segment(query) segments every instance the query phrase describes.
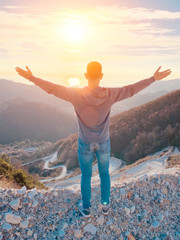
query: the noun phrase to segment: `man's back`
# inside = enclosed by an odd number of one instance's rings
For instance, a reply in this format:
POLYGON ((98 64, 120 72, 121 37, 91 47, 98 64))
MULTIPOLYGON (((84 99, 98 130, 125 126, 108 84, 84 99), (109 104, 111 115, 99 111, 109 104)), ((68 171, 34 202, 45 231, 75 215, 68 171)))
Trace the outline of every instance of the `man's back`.
POLYGON ((110 112, 111 106, 115 103, 124 99, 132 96, 143 89, 148 86, 155 81, 154 77, 142 80, 134 84, 118 88, 108 88, 99 86, 95 89, 93 89, 88 86, 81 88, 71 87, 67 87, 55 84, 49 82, 33 76, 29 80, 37 85, 47 92, 72 103, 74 107, 78 119, 79 133, 79 137, 83 140, 89 143, 94 142, 104 142, 108 139, 109 135, 109 124, 110 112))

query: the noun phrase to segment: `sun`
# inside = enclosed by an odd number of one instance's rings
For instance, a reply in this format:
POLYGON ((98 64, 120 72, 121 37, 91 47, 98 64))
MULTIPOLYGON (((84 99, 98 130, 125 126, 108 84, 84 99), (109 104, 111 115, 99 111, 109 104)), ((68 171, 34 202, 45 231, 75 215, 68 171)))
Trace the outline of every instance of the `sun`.
POLYGON ((73 86, 71 87, 76 86, 80 85, 80 79, 78 78, 68 78, 68 82, 69 86, 73 86))
POLYGON ((82 24, 78 22, 70 22, 65 25, 64 24, 63 31, 65 36, 68 41, 73 42, 78 42, 82 40, 83 40, 83 39, 85 35, 85 29, 83 25, 84 24, 82 24))

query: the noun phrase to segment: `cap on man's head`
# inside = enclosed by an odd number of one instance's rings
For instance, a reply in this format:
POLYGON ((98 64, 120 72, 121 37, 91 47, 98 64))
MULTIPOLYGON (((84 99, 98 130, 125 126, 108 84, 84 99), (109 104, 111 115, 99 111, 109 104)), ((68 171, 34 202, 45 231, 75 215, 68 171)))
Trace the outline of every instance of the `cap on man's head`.
POLYGON ((100 63, 96 61, 91 61, 93 62, 89 62, 87 66, 87 72, 88 76, 94 78, 99 77, 99 75, 100 75, 102 71, 102 67, 100 63))

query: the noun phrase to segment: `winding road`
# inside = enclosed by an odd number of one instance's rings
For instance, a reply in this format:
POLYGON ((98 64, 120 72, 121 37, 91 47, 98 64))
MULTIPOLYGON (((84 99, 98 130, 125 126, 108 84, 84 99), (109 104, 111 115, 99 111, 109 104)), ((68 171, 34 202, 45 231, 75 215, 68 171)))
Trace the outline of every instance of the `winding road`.
MULTIPOLYGON (((57 152, 54 152, 54 153, 42 158, 40 158, 36 160, 28 162, 29 163, 22 164, 22 166, 25 165, 31 164, 38 161, 42 160, 45 162, 44 165, 43 169, 48 169, 50 170, 62 167, 62 171, 60 175, 59 176, 46 179, 41 179, 40 181, 49 187, 63 188, 64 186, 68 186, 79 183, 81 179, 81 174, 71 177, 68 178, 63 180, 63 178, 73 173, 73 171, 69 171, 67 174, 67 167, 64 165, 58 165, 53 167, 49 167, 49 163, 55 162, 57 158, 57 152)), ((121 168, 125 165, 125 162, 120 159, 113 157, 111 157, 109 167, 109 172, 110 174, 115 173, 115 171, 121 168)), ((98 165, 97 163, 92 166, 93 177, 92 175, 92 181, 97 181, 99 178, 98 169, 98 165)))
MULTIPOLYGON (((44 168, 45 169, 55 169, 60 167, 62 168, 62 172, 59 176, 51 178, 40 180, 42 182, 47 186, 50 187, 62 187, 66 185, 66 186, 73 185, 73 183, 79 182, 81 178, 81 174, 76 175, 78 176, 70 177, 67 179, 62 180, 64 177, 71 174, 73 172, 67 173, 67 167, 64 165, 58 165, 53 167, 49 167, 49 163, 52 162, 56 161, 57 157, 57 152, 54 153, 43 158, 40 159, 45 161, 44 168), (59 180, 61 181, 58 181, 59 180)), ((110 174, 119 169, 125 164, 123 161, 114 157, 111 157, 109 166, 109 170, 110 174)), ((97 179, 98 177, 99 179, 98 169, 98 165, 97 163, 92 166, 92 171, 93 173, 96 172, 95 176, 92 176, 92 181, 97 179)))
MULTIPOLYGON (((58 188, 72 187, 72 190, 80 187, 81 175, 82 174, 79 174, 75 176, 64 179, 63 178, 73 173, 73 171, 68 172, 67 174, 67 169, 65 165, 58 165, 53 167, 49 167, 49 163, 52 162, 56 161, 57 157, 57 152, 54 152, 54 153, 38 160, 45 160, 44 169, 55 169, 60 167, 64 169, 62 171, 59 176, 47 179, 43 179, 39 181, 43 182, 47 187, 58 188)), ((158 153, 155 153, 154 159, 149 160, 142 163, 128 170, 125 170, 124 174, 125 173, 130 177, 134 177, 141 176, 145 174, 152 174, 161 170, 165 168, 167 157, 173 153, 180 152, 176 149, 174 149, 170 147, 165 152, 161 151, 158 153), (157 155, 162 152, 161 157, 157 155)), ((109 171, 112 180, 114 180, 123 174, 119 172, 119 168, 120 170, 125 164, 126 166, 125 162, 120 159, 113 157, 110 158, 109 171)), ((100 180, 98 171, 98 167, 97 163, 92 166, 92 170, 93 174, 91 180, 92 183, 99 182, 100 180)), ((33 161, 26 164, 26 165, 35 162, 33 161)))

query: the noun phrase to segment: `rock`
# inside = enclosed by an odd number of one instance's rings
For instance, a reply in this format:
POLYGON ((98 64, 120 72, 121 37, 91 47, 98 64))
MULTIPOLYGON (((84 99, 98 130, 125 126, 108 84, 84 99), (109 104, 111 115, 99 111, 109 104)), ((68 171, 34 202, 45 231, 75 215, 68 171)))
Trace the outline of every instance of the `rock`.
POLYGON ((164 219, 164 215, 163 214, 159 214, 161 215, 158 215, 157 219, 158 217, 158 220, 162 221, 164 219))
POLYGON ((19 207, 20 201, 19 199, 14 199, 16 200, 12 200, 9 204, 13 209, 17 211, 19 207))
POLYGON ((43 194, 47 193, 46 192, 43 188, 41 192, 43 193, 41 194, 43 194))
POLYGON ((108 226, 114 223, 113 222, 111 219, 107 221, 106 224, 108 226))
POLYGON ((167 194, 168 194, 168 191, 166 186, 164 186, 161 190, 162 193, 167 194))
POLYGON ((30 230, 28 230, 27 235, 28 236, 32 236, 33 232, 30 230))
POLYGON ((11 224, 7 223, 5 223, 2 225, 2 229, 7 230, 5 231, 10 231, 12 228, 11 224))
POLYGON ((25 194, 27 189, 26 190, 26 186, 21 187, 23 188, 17 190, 17 194, 21 195, 25 194))
POLYGON ((19 237, 20 236, 20 232, 16 232, 13 234, 19 237))
POLYGON ((139 201, 140 199, 139 195, 138 194, 134 194, 134 199, 135 201, 139 201))
POLYGON ((20 227, 23 228, 27 228, 29 223, 29 221, 25 220, 26 221, 22 221, 20 224, 20 227))
POLYGON ((159 237, 156 236, 154 240, 160 240, 159 237))
POLYGON ((56 191, 54 191, 53 194, 54 196, 58 196, 58 192, 56 191))
POLYGON ((127 198, 131 199, 133 192, 132 191, 128 191, 127 196, 127 198))
POLYGON ((123 187, 121 188, 120 189, 120 195, 125 195, 125 188, 123 187))
POLYGON ((83 237, 82 233, 80 229, 78 229, 74 232, 74 236, 77 238, 82 238, 83 237))
POLYGON ((35 240, 37 240, 37 233, 33 233, 35 234, 33 236, 35 240))
POLYGON ((59 236, 62 237, 63 237, 65 233, 63 229, 62 228, 59 232, 59 236))
POLYGON ((159 222, 155 220, 154 222, 153 220, 152 226, 154 227, 158 227, 159 226, 159 222))
POLYGON ((130 211, 132 212, 130 213, 134 213, 135 209, 135 205, 131 206, 130 211))
POLYGON ((128 239, 129 240, 136 240, 134 236, 133 237, 132 233, 129 233, 128 237, 127 235, 128 239))
POLYGON ((130 213, 130 208, 126 206, 125 205, 124 209, 127 215, 131 214, 130 213))
MULTIPOLYGON (((154 239, 160 240, 171 239, 180 239, 179 224, 178 226, 179 217, 177 209, 177 202, 179 202, 180 194, 178 191, 179 186, 177 182, 180 175, 175 176, 172 174, 160 174, 159 181, 155 180, 150 175, 147 179, 141 179, 138 183, 138 180, 133 178, 120 179, 113 181, 113 185, 111 189, 111 195, 113 199, 111 210, 107 216, 99 215, 99 207, 98 196, 96 196, 92 202, 92 217, 88 219, 81 218, 77 213, 78 211, 76 204, 81 194, 79 182, 78 189, 74 188, 74 192, 64 186, 62 189, 58 188, 58 197, 54 196, 55 188, 45 191, 43 195, 41 190, 31 190, 37 194, 30 198, 28 197, 29 189, 23 196, 17 197, 17 191, 12 189, 0 189, 0 240, 4 239, 13 240, 20 239, 18 240, 29 239, 33 240, 46 239, 60 239, 64 240, 81 239, 97 239, 101 240, 108 239, 128 240, 141 239, 154 239), (12 214, 22 218, 19 225, 14 225, 10 222, 5 222, 9 215, 12 219, 12 214), (13 203, 14 199, 19 199, 20 203, 21 211, 16 212, 13 208, 11 210, 10 202, 13 203), (135 198, 140 201, 135 203, 135 198), (120 198, 120 190, 122 194, 120 198), (127 197, 122 197, 124 195, 127 197)), ((94 182, 94 187, 98 184, 94 182)), ((100 191, 97 193, 100 195, 100 191)))
POLYGON ((94 225, 90 223, 91 224, 89 224, 84 227, 84 231, 87 232, 89 232, 94 235, 96 234, 97 229, 94 225))
POLYGON ((36 188, 32 189, 28 194, 28 197, 31 199, 35 196, 37 192, 36 188))
POLYGON ((101 216, 97 219, 97 223, 100 225, 103 225, 104 221, 104 216, 103 215, 101 216))
POLYGON ((180 185, 180 178, 178 178, 178 185, 180 185))
POLYGON ((65 223, 64 222, 63 229, 65 229, 69 226, 67 225, 69 224, 65 223))
POLYGON ((30 215, 28 215, 27 218, 27 220, 32 220, 34 218, 30 215))
POLYGON ((10 213, 7 213, 5 217, 6 222, 14 224, 19 224, 21 221, 21 217, 10 213))
POLYGON ((32 206, 33 208, 37 207, 38 203, 34 198, 34 200, 32 206))

